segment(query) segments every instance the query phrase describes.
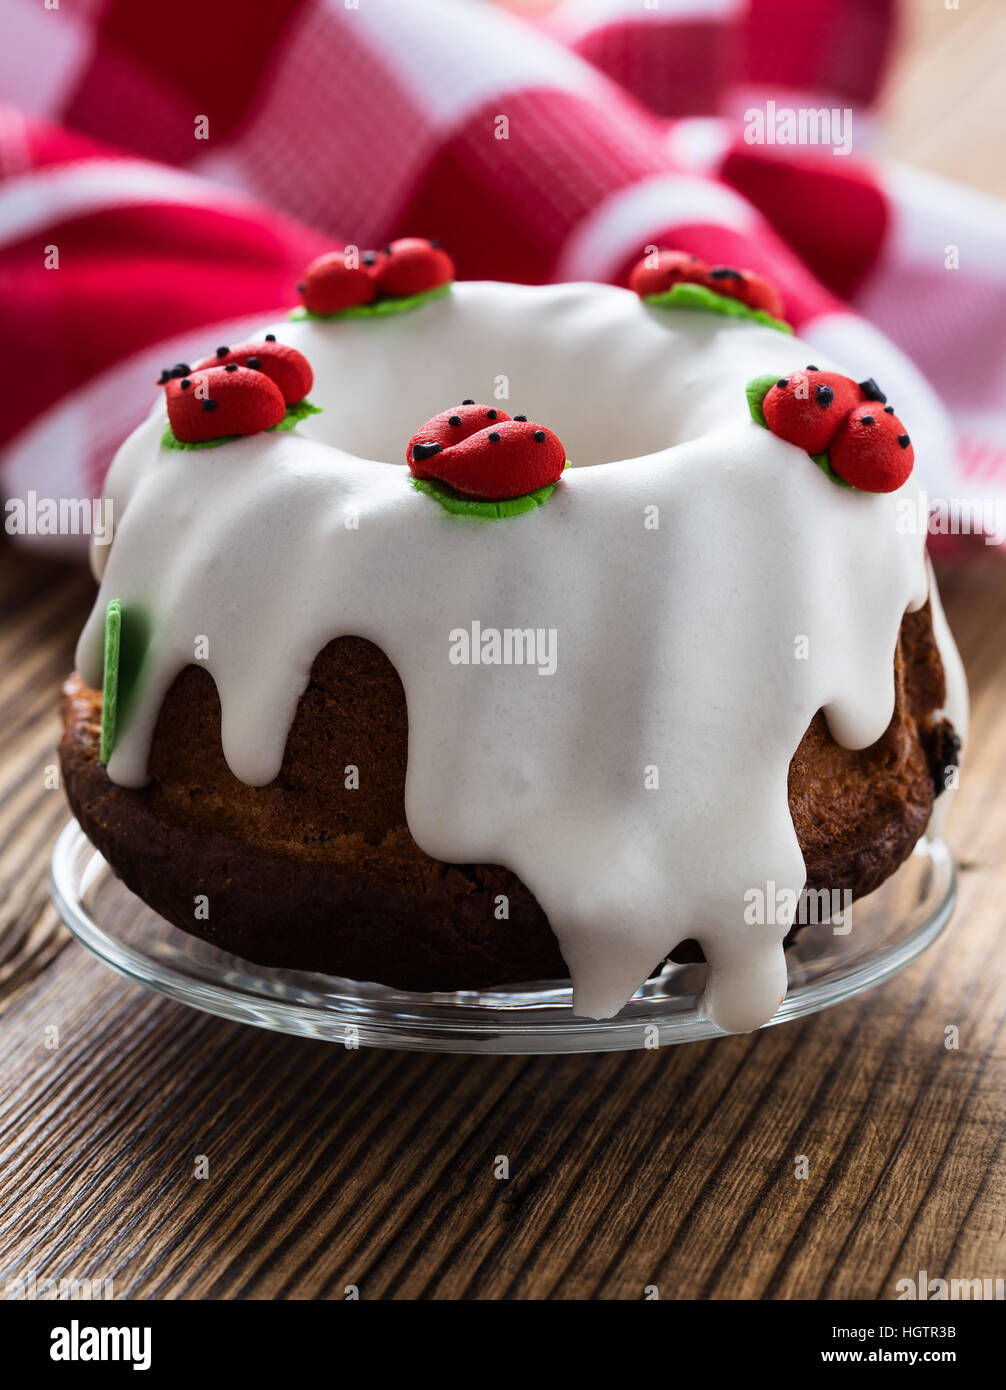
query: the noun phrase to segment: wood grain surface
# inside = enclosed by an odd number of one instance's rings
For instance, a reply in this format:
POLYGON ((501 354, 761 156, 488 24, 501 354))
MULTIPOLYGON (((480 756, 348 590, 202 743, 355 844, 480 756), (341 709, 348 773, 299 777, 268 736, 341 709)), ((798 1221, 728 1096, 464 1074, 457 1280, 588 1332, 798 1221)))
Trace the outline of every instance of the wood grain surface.
MULTIPOLYGON (((1006 1054, 1003 932, 1006 903, 1006 586, 1002 560, 979 546, 968 563, 940 570, 946 605, 969 671, 975 713, 967 770, 949 828, 964 864, 958 913, 936 946, 887 985, 817 1016, 767 1032, 651 1052, 556 1058, 472 1058, 369 1051, 283 1037, 201 1015, 119 979, 71 942, 46 899, 47 856, 67 813, 61 790, 45 788, 57 736, 56 696, 93 591, 84 575, 0 547, 0 1072, 0 1297, 9 1279, 109 1279, 116 1298, 342 1298, 350 1284, 365 1298, 637 1298, 654 1283, 664 1298, 894 1298, 898 1278, 932 1275, 990 1277, 1006 1274, 1006 1054), (498 1155, 509 1159, 509 1181, 493 1176, 498 1155), (959 1027, 959 1048, 947 1050, 943 1030, 959 1027)), ((941 169, 949 120, 958 151, 1003 125, 998 79, 972 51, 1001 24, 1002 6, 975 2, 963 18, 927 2, 913 20, 907 59, 890 87, 890 138, 898 152, 941 169), (927 147, 919 113, 938 72, 941 119, 927 147)), ((981 184, 983 172, 964 155, 964 175, 981 184)))
POLYGON ((17 556, 0 546, 0 712, 9 742, 0 783, 0 834, 5 842, 0 937, 0 1283, 17 1278, 111 1280, 117 1297, 340 1298, 351 1284, 365 1297, 637 1297, 652 1283, 667 1297, 894 1297, 896 1280, 921 1271, 971 1277, 1003 1274, 1006 1096, 1003 953, 1006 816, 1006 609, 1002 561, 985 552, 943 577, 947 606, 970 670, 975 718, 968 770, 951 825, 965 861, 959 910, 949 930, 925 956, 884 987, 813 1018, 764 1033, 648 1053, 535 1059, 464 1058, 369 1051, 277 1036, 196 1013, 117 978, 67 939, 46 898, 46 856, 65 813, 61 792, 43 787, 57 732, 54 699, 92 590, 85 576, 17 556), (944 1047, 946 1025, 960 1028, 959 1050, 944 1047), (496 1156, 509 1158, 509 1181, 493 1176, 496 1156), (194 1177, 200 1155, 209 1161, 209 1177, 194 1177), (807 1156, 808 1177, 795 1177, 799 1156, 807 1156))

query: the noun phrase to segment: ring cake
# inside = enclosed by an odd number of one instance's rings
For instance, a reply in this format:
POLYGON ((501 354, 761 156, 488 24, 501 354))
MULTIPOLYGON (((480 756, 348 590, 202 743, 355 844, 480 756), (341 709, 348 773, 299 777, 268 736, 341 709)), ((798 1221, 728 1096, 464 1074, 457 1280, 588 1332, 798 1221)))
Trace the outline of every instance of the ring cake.
POLYGON ((338 252, 307 270, 300 309, 253 340, 164 370, 162 400, 118 452, 105 486, 116 516, 113 543, 91 553, 101 587, 65 691, 64 782, 79 823, 128 886, 175 925, 247 960, 436 993, 571 976, 575 1013, 611 1016, 668 957, 707 960, 706 1013, 726 1032, 754 1028, 771 1018, 786 990, 786 913, 755 923, 745 908, 758 888, 798 899, 805 887, 868 894, 902 863, 925 830, 964 733, 966 693, 918 529, 902 522, 916 496, 909 431, 873 381, 855 382, 786 330, 777 294, 756 276, 665 252, 634 274, 633 288, 454 283, 441 249, 411 238, 355 262, 338 252))

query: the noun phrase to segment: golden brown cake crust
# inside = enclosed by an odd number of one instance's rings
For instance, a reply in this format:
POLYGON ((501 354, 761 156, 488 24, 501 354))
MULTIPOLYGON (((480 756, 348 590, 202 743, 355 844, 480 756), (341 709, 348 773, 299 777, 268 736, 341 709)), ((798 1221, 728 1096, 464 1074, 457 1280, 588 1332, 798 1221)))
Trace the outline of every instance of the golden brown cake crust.
MULTIPOLYGON (((408 831, 403 808, 408 725, 404 692, 394 667, 377 647, 362 638, 344 637, 330 643, 318 654, 291 728, 280 775, 266 788, 239 783, 225 764, 220 741, 220 707, 215 685, 206 670, 191 665, 179 674, 165 698, 152 744, 149 786, 136 791, 111 784, 99 759, 101 696, 73 675, 64 688, 65 731, 60 750, 67 793, 77 820, 129 888, 176 925, 250 961, 370 980, 413 990, 446 991, 567 975, 546 916, 529 890, 505 867, 444 865, 422 853, 408 831), (210 901, 207 921, 194 917, 199 894, 210 901), (348 766, 359 768, 359 788, 345 786, 348 766), (496 916, 500 894, 508 900, 508 920, 496 916)), ((849 751, 833 742, 822 714, 815 716, 790 765, 788 799, 807 867, 809 888, 848 889, 857 897, 872 890, 902 863, 925 828, 933 802, 933 714, 944 702, 944 677, 927 607, 904 618, 895 662, 896 707, 886 734, 868 750, 849 751)))

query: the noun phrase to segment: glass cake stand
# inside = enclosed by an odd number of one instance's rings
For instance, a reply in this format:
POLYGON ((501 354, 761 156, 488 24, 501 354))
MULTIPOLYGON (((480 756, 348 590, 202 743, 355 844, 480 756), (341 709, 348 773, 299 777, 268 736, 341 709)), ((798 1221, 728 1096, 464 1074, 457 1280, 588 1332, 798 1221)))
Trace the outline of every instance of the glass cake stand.
MULTIPOLYGON (((617 1050, 668 1045, 724 1035, 697 1007, 705 976, 705 965, 669 965, 646 983, 616 1018, 597 1021, 574 1016, 567 982, 543 982, 458 993, 422 994, 312 973, 262 967, 223 952, 167 923, 123 885, 73 820, 59 835, 52 857, 51 894, 60 916, 80 943, 124 976, 198 1009, 268 1029, 352 1045, 463 1053, 542 1054, 617 1050)), ((789 991, 767 1027, 811 1014, 878 985, 914 959, 937 938, 950 917, 955 897, 955 866, 945 842, 923 838, 902 868, 873 894, 854 905, 850 934, 837 936, 829 925, 806 926, 787 953, 789 991)))

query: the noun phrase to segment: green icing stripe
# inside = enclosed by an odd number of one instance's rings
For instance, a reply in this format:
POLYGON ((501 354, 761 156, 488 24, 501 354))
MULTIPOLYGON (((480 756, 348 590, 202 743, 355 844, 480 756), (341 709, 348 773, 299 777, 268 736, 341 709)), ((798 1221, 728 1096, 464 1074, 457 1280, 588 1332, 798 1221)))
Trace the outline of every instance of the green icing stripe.
POLYGON ((658 308, 684 308, 716 313, 726 316, 746 319, 757 322, 792 336, 794 330, 789 324, 768 314, 764 311, 753 309, 732 297, 719 294, 704 286, 688 282, 680 282, 665 292, 644 297, 644 302, 658 308))
POLYGON ((150 647, 152 624, 149 614, 142 604, 132 603, 124 605, 118 598, 109 602, 106 608, 100 749, 100 761, 106 764, 113 751, 119 730, 129 715, 135 697, 141 686, 143 672, 150 647))
MULTIPOLYGON (((439 481, 411 477, 411 484, 418 491, 433 498, 450 513, 487 521, 494 521, 525 514, 544 504, 553 494, 557 484, 551 483, 521 497, 497 501, 481 501, 463 497, 439 481)), ((570 461, 566 460, 564 468, 571 467, 570 461)))
POLYGON ((106 765, 114 748, 118 711, 118 684, 122 615, 121 603, 117 598, 109 602, 106 609, 104 644, 104 663, 102 693, 102 707, 100 741, 100 762, 106 765))
POLYGON ((451 292, 452 284, 448 284, 416 295, 384 298, 371 304, 354 306, 345 310, 329 314, 314 313, 301 305, 290 311, 289 318, 295 321, 305 320, 330 321, 349 319, 366 319, 404 312, 420 307, 431 301, 444 297, 451 292))
MULTIPOLYGON (((162 434, 161 447, 176 450, 196 450, 214 448, 244 438, 251 438, 256 436, 229 435, 210 440, 192 443, 179 440, 168 424, 162 434)), ((291 431, 298 423, 312 415, 322 413, 322 408, 314 405, 305 399, 288 407, 282 420, 265 432, 291 431)))

